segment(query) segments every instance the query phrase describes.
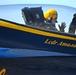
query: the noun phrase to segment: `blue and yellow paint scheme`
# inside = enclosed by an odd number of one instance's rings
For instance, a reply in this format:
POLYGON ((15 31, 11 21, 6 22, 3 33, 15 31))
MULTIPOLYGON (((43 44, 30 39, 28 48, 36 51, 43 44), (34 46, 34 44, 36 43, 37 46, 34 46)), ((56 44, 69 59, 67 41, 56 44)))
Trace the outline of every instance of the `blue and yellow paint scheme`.
POLYGON ((29 50, 34 49, 32 50, 36 49, 34 50, 50 51, 63 53, 72 54, 76 54, 76 35, 71 34, 67 33, 58 32, 54 31, 49 31, 36 28, 35 28, 25 25, 17 23, 3 19, 0 19, 0 47, 15 48, 16 48, 31 49, 29 50))

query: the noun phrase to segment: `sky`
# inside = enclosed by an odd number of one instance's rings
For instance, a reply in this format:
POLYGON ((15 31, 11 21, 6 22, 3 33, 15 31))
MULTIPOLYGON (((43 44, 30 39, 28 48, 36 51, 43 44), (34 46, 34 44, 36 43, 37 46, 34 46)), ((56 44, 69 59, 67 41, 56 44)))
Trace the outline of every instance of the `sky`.
POLYGON ((76 7, 76 0, 0 0, 0 5, 15 4, 54 4, 65 5, 69 6, 76 7))

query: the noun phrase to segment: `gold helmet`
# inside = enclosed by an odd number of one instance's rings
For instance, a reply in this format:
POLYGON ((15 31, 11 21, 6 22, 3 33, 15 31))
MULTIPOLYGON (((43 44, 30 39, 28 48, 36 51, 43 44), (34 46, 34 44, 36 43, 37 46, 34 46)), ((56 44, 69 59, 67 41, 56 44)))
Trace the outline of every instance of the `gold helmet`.
POLYGON ((58 15, 57 11, 54 9, 50 9, 49 12, 50 18, 56 18, 57 20, 58 15))

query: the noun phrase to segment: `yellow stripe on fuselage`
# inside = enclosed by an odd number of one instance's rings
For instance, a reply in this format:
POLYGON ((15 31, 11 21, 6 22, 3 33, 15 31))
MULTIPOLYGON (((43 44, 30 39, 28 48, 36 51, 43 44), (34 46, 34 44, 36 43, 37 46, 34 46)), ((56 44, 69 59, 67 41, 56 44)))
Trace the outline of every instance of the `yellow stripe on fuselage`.
POLYGON ((53 33, 40 30, 31 28, 24 26, 19 25, 8 22, 4 21, 0 21, 0 26, 3 27, 9 28, 22 31, 36 34, 46 36, 58 38, 65 39, 72 40, 76 41, 76 38, 74 37, 67 36, 53 33))

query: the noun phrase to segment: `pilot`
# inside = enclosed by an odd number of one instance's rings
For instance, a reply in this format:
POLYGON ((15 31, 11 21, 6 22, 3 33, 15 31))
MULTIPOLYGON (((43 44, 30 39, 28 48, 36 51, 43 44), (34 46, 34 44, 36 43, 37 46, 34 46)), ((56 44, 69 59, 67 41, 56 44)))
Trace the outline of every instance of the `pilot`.
POLYGON ((69 33, 71 33, 75 34, 76 28, 76 12, 73 16, 72 22, 71 23, 69 27, 69 33))
MULTIPOLYGON (((50 22, 53 27, 57 27, 55 25, 57 22, 58 14, 56 10, 54 9, 50 9, 45 12, 44 13, 44 17, 46 21, 46 22, 50 22)), ((64 22, 62 22, 60 27, 60 25, 58 25, 61 32, 64 32, 65 26, 66 28, 66 23, 64 22)))

